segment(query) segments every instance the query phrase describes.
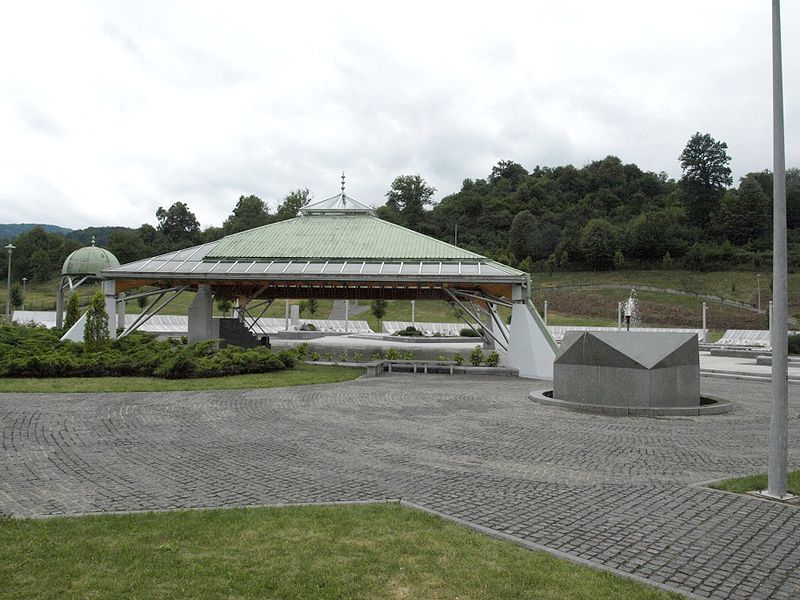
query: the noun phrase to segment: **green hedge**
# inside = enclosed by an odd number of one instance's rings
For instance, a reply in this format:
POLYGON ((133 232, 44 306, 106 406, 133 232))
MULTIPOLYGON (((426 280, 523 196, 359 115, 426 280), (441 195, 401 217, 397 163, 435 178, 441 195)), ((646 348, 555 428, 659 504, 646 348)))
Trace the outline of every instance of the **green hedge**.
POLYGON ((269 372, 294 367, 298 356, 292 351, 282 351, 277 354, 263 347, 244 349, 230 346, 222 350, 215 350, 213 341, 185 345, 177 340, 156 340, 152 334, 136 332, 120 340, 109 341, 100 351, 87 352, 83 344, 59 340, 62 334, 59 330, 28 326, 7 325, 0 327, 0 377, 74 377, 97 376, 152 376, 173 379, 197 377, 210 377, 269 372))

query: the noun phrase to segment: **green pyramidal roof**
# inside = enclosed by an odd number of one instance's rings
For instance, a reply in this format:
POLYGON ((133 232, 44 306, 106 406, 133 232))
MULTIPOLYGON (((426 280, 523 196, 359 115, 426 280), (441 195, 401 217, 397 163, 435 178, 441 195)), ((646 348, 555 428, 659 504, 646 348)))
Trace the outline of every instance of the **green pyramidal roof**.
POLYGON ((204 260, 273 259, 309 260, 314 259, 353 260, 360 259, 395 260, 416 259, 444 261, 451 260, 478 260, 485 257, 383 220, 366 213, 351 214, 311 214, 249 230, 223 238, 215 248, 205 255, 204 260))

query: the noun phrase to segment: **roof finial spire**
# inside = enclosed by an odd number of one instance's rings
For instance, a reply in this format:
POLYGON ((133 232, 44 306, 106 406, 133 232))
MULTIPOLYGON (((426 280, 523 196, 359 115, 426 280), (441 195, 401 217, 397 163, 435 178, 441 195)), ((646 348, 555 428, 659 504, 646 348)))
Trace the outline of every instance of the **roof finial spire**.
POLYGON ((95 241, 96 243, 95 237, 93 234, 91 240, 91 245, 94 246, 95 246, 95 241))
POLYGON ((343 196, 345 192, 345 173, 343 172, 341 176, 341 190, 343 196))

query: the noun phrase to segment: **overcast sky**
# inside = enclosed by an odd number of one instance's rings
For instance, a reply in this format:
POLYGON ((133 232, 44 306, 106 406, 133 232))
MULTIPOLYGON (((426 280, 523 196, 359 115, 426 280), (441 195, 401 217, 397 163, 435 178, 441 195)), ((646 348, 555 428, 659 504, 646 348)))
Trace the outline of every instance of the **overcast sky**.
MULTIPOLYGON (((340 172, 347 172, 347 193, 364 202, 378 206, 395 175, 420 174, 437 189, 436 200, 459 189, 463 179, 486 177, 497 160, 512 159, 530 169, 538 165, 584 164, 614 154, 645 169, 680 177, 678 155, 693 132, 707 132, 728 144, 735 177, 772 167, 770 0, 745 0, 454 2, 295 2, 114 2, 29 2, 6 4, 0 26, 0 222, 44 222, 70 227, 155 223, 156 208, 186 201, 204 226, 220 225, 242 194, 256 194, 274 206, 292 189, 307 186, 318 200, 338 192, 340 172)), ((800 2, 783 2, 783 24, 787 165, 800 167, 800 2)))

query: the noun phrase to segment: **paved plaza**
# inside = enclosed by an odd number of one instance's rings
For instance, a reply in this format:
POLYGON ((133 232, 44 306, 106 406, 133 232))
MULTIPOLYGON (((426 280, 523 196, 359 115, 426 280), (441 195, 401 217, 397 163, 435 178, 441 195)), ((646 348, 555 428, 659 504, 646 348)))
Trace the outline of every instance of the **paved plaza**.
MULTIPOLYGON (((770 385, 702 378, 701 392, 735 400, 733 413, 702 417, 660 418, 609 417, 564 411, 527 400, 529 390, 546 385, 522 379, 398 375, 334 385, 241 391, 100 394, 0 394, 0 513, 28 516, 159 509, 400 498, 459 519, 608 568, 699 596, 796 598, 800 596, 800 508, 703 488, 699 483, 766 470, 770 385)), ((800 467, 800 389, 790 385, 791 465, 800 467)))

